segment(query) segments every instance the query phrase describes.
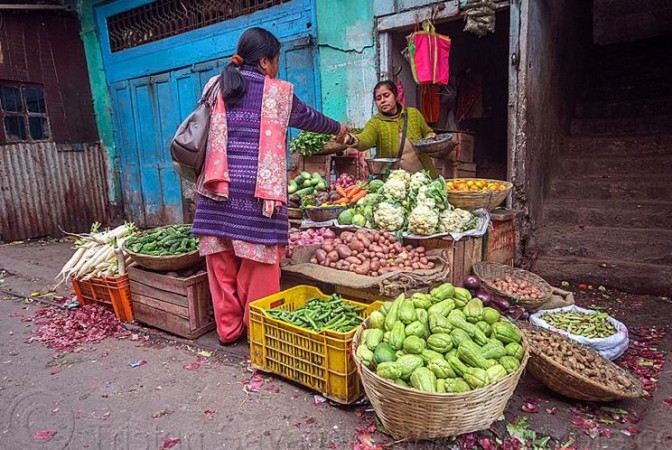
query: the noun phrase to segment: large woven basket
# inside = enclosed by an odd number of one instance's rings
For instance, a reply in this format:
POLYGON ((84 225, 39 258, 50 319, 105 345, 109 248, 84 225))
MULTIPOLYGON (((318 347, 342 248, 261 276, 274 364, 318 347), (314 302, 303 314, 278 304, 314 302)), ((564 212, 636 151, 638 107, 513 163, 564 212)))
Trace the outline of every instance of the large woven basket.
POLYGON ((485 179, 479 179, 487 183, 493 182, 503 183, 507 188, 503 190, 489 191, 484 192, 478 191, 462 191, 448 190, 447 194, 449 203, 459 208, 471 211, 476 209, 483 208, 491 211, 501 204, 508 196, 512 188, 512 183, 499 180, 485 179))
POLYGON ((549 299, 552 294, 552 287, 542 278, 532 273, 520 268, 513 268, 507 265, 485 261, 476 263, 472 267, 473 272, 480 280, 483 287, 492 294, 509 299, 528 310, 532 310, 549 299), (528 298, 515 297, 495 287, 494 280, 506 277, 510 277, 515 281, 526 281, 533 284, 542 291, 542 296, 536 299, 528 298))
MULTIPOLYGON (((142 267, 152 270, 159 271, 177 271, 193 267, 201 261, 202 257, 197 250, 191 252, 178 255, 162 256, 156 256, 137 253, 132 251, 126 246, 126 241, 122 245, 122 250, 129 255, 133 261, 142 267)), ((148 231, 155 231, 159 229, 168 227, 159 227, 148 231)))
POLYGON ((423 139, 412 144, 418 152, 434 158, 440 158, 448 156, 455 148, 457 144, 453 138, 453 135, 449 133, 440 134, 434 139, 423 139))
POLYGON ((418 440, 442 438, 472 432, 489 428, 493 422, 500 418, 518 383, 529 357, 529 353, 526 337, 522 336, 525 353, 518 370, 499 381, 483 388, 463 393, 430 393, 400 386, 389 380, 383 379, 366 367, 354 356, 363 327, 360 327, 353 339, 353 357, 367 396, 387 432, 395 439, 403 439, 418 440))
POLYGON ((597 402, 605 402, 642 397, 644 394, 640 381, 628 372, 610 361, 601 357, 597 352, 562 335, 528 324, 521 324, 519 327, 531 345, 530 350, 531 354, 528 364, 529 371, 541 382, 550 389, 564 396, 579 400, 597 402), (630 391, 626 392, 609 387, 562 365, 542 352, 538 346, 534 345, 535 339, 533 333, 541 333, 551 339, 563 340, 567 342, 578 350, 582 350, 591 354, 596 358, 601 358, 613 373, 613 377, 622 376, 626 378, 632 383, 633 387, 630 391))

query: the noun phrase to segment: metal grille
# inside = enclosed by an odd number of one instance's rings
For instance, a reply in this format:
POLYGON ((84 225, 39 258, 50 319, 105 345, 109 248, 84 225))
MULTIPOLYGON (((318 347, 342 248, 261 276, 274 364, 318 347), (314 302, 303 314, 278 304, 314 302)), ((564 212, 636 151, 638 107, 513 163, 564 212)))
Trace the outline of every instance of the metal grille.
POLYGON ((152 3, 109 17, 107 21, 111 51, 115 52, 139 46, 148 43, 211 25, 223 21, 246 15, 278 5, 289 2, 291 0, 159 0, 152 3))

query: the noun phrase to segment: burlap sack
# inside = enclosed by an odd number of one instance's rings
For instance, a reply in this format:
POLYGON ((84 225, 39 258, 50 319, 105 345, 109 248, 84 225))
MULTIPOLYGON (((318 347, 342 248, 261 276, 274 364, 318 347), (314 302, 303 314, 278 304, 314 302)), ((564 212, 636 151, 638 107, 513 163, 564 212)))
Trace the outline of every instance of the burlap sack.
POLYGON ((529 310, 530 313, 534 313, 541 310, 546 310, 551 309, 560 308, 572 305, 575 303, 573 293, 566 291, 556 287, 553 287, 552 295, 547 301, 541 304, 535 308, 529 310))

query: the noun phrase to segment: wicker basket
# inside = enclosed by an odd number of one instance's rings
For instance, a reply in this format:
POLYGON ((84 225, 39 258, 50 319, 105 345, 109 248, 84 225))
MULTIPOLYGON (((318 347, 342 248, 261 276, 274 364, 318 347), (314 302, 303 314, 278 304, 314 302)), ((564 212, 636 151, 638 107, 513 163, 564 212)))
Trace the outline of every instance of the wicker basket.
POLYGON ((528 310, 534 309, 551 297, 553 289, 544 279, 534 274, 523 269, 515 268, 502 264, 490 262, 478 262, 473 265, 472 269, 474 273, 480 280, 484 288, 492 294, 509 299, 528 310), (541 298, 536 299, 515 297, 496 288, 493 283, 496 279, 507 277, 507 276, 517 281, 526 281, 533 284, 543 292, 541 298))
POLYGON ((531 345, 531 356, 528 363, 529 370, 537 379, 550 389, 567 397, 579 400, 597 402, 608 402, 617 400, 637 398, 644 395, 640 381, 629 373, 610 361, 601 357, 597 352, 562 335, 528 324, 521 324, 519 327, 531 345), (555 339, 566 341, 572 346, 587 352, 598 358, 603 359, 605 364, 613 371, 613 376, 621 375, 631 381, 634 386, 631 391, 626 392, 613 389, 568 368, 560 364, 543 353, 534 344, 533 337, 530 333, 534 330, 555 339))
POLYGON ((418 152, 436 158, 445 157, 453 151, 457 144, 450 133, 436 135, 438 136, 433 140, 423 139, 412 144, 418 152))
POLYGON ((346 209, 346 206, 335 205, 337 206, 317 207, 305 208, 306 214, 311 221, 319 223, 337 219, 340 213, 346 209))
POLYGON ((509 194, 512 188, 512 183, 499 180, 485 179, 480 179, 485 182, 494 182, 503 183, 507 188, 502 190, 482 192, 478 191, 459 191, 449 190, 447 193, 449 203, 459 208, 469 210, 469 211, 481 208, 491 211, 501 204, 509 194))
POLYGON ((288 218, 291 219, 301 219, 303 216, 303 211, 299 208, 288 207, 288 218))
MULTIPOLYGON (((122 245, 123 251, 129 255, 133 261, 142 267, 152 270, 159 271, 178 271, 192 267, 200 262, 203 259, 198 250, 178 255, 155 256, 137 253, 132 251, 126 246, 126 241, 122 245)), ((152 232, 164 228, 168 228, 167 227, 159 227, 146 232, 152 232)))
POLYGON ((379 377, 361 363, 354 355, 363 327, 360 327, 353 339, 353 356, 367 396, 386 430, 394 438, 416 440, 442 438, 472 432, 489 428, 493 422, 500 418, 518 383, 529 357, 529 352, 526 338, 522 335, 525 353, 518 370, 499 381, 483 388, 464 393, 428 393, 400 386, 391 381, 379 377))

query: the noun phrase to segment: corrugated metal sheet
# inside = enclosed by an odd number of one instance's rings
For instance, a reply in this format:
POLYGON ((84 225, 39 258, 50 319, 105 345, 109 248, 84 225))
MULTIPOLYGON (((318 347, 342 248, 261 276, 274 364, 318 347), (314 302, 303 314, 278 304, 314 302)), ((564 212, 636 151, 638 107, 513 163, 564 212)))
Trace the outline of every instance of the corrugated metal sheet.
POLYGON ((84 151, 58 151, 55 143, 23 143, 19 144, 0 146, 0 239, 10 241, 49 235, 56 236, 60 235, 59 226, 64 230, 74 232, 87 231, 93 222, 98 221, 105 223, 109 221, 109 211, 106 193, 106 165, 103 151, 99 144, 84 145, 84 151))

